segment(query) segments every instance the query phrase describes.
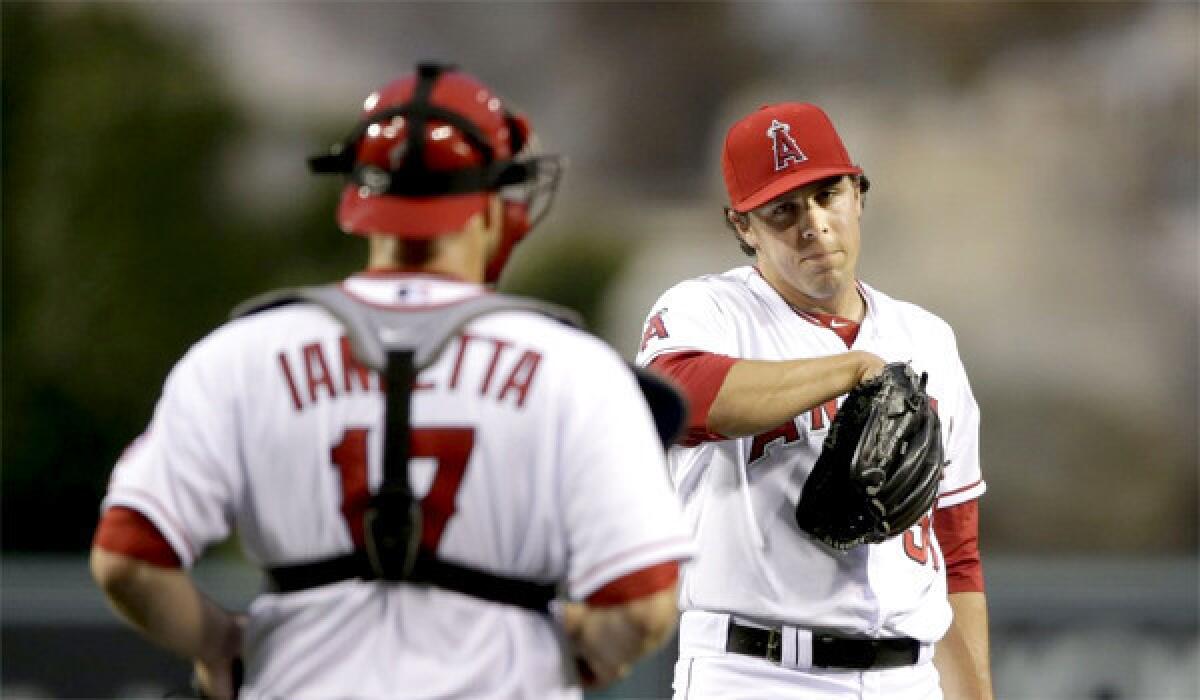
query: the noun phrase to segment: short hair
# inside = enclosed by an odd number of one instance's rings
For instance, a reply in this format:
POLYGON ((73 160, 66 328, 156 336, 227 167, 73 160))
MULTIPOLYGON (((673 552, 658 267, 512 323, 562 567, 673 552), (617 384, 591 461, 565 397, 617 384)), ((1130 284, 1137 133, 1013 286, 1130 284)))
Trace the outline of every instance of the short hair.
POLYGON ((394 258, 394 262, 404 267, 420 267, 428 264, 436 255, 439 247, 437 239, 398 239, 394 258))
MULTIPOLYGON (((739 224, 743 229, 749 225, 748 213, 734 211, 730 206, 724 206, 723 211, 723 220, 725 224, 733 233, 743 253, 748 256, 754 256, 757 252, 742 239, 738 230, 739 224), (737 225, 731 219, 737 219, 737 225)), ((870 182, 866 174, 858 175, 849 175, 857 184, 860 194, 864 195, 870 189, 870 182)))

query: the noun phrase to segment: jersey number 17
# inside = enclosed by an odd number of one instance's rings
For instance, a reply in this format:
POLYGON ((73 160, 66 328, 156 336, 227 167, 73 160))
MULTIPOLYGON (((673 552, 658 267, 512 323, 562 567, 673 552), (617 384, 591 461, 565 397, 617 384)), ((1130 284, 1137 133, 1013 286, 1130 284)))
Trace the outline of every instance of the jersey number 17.
MULTIPOLYGON (((448 520, 456 511, 456 497, 462 482, 475 439, 475 428, 459 427, 413 428, 410 434, 410 457, 415 458, 433 458, 436 462, 435 474, 428 492, 420 502, 423 517, 422 530, 422 546, 432 552, 436 551, 448 520)), ((345 430, 339 443, 331 449, 331 462, 339 471, 342 491, 340 511, 356 548, 364 548, 363 517, 369 504, 370 496, 367 481, 367 449, 369 429, 364 427, 352 427, 345 430)))

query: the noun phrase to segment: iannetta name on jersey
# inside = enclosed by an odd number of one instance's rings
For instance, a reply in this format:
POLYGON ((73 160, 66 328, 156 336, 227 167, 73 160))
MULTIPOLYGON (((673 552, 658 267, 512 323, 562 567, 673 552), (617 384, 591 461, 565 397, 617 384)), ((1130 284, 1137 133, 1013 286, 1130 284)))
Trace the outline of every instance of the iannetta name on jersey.
MULTIPOLYGON (((463 333, 448 347, 444 356, 453 356, 453 362, 440 362, 421 373, 413 387, 413 391, 477 391, 479 395, 519 409, 523 408, 534 383, 543 356, 537 351, 519 346, 507 339, 463 333)), ((324 343, 314 341, 278 354, 278 365, 295 411, 301 412, 318 402, 384 390, 384 382, 378 374, 361 365, 354 356, 347 337, 342 336, 332 353, 324 343)))

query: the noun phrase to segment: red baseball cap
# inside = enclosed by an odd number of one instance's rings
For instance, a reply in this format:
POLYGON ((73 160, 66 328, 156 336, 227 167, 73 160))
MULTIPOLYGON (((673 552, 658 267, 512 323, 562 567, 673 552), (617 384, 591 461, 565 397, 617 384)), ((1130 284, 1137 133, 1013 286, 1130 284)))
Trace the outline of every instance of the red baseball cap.
POLYGON ((806 103, 782 103, 774 105, 766 105, 735 123, 727 132, 722 159, 722 169, 732 208, 743 213, 752 210, 785 193, 809 183, 835 175, 862 174, 862 169, 852 163, 847 151, 828 116, 817 106, 806 103))

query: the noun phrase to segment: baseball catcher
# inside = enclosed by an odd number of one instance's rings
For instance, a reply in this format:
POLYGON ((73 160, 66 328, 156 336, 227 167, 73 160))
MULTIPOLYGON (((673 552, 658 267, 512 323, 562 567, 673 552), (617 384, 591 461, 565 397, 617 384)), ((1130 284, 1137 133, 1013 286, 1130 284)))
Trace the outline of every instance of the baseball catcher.
POLYGON ((847 396, 831 426, 820 455, 802 491, 795 515, 800 528, 834 549, 847 550, 865 543, 879 543, 908 529, 930 510, 935 502, 943 464, 940 422, 925 391, 927 374, 918 378, 908 363, 891 363, 877 376, 858 385, 847 396))

